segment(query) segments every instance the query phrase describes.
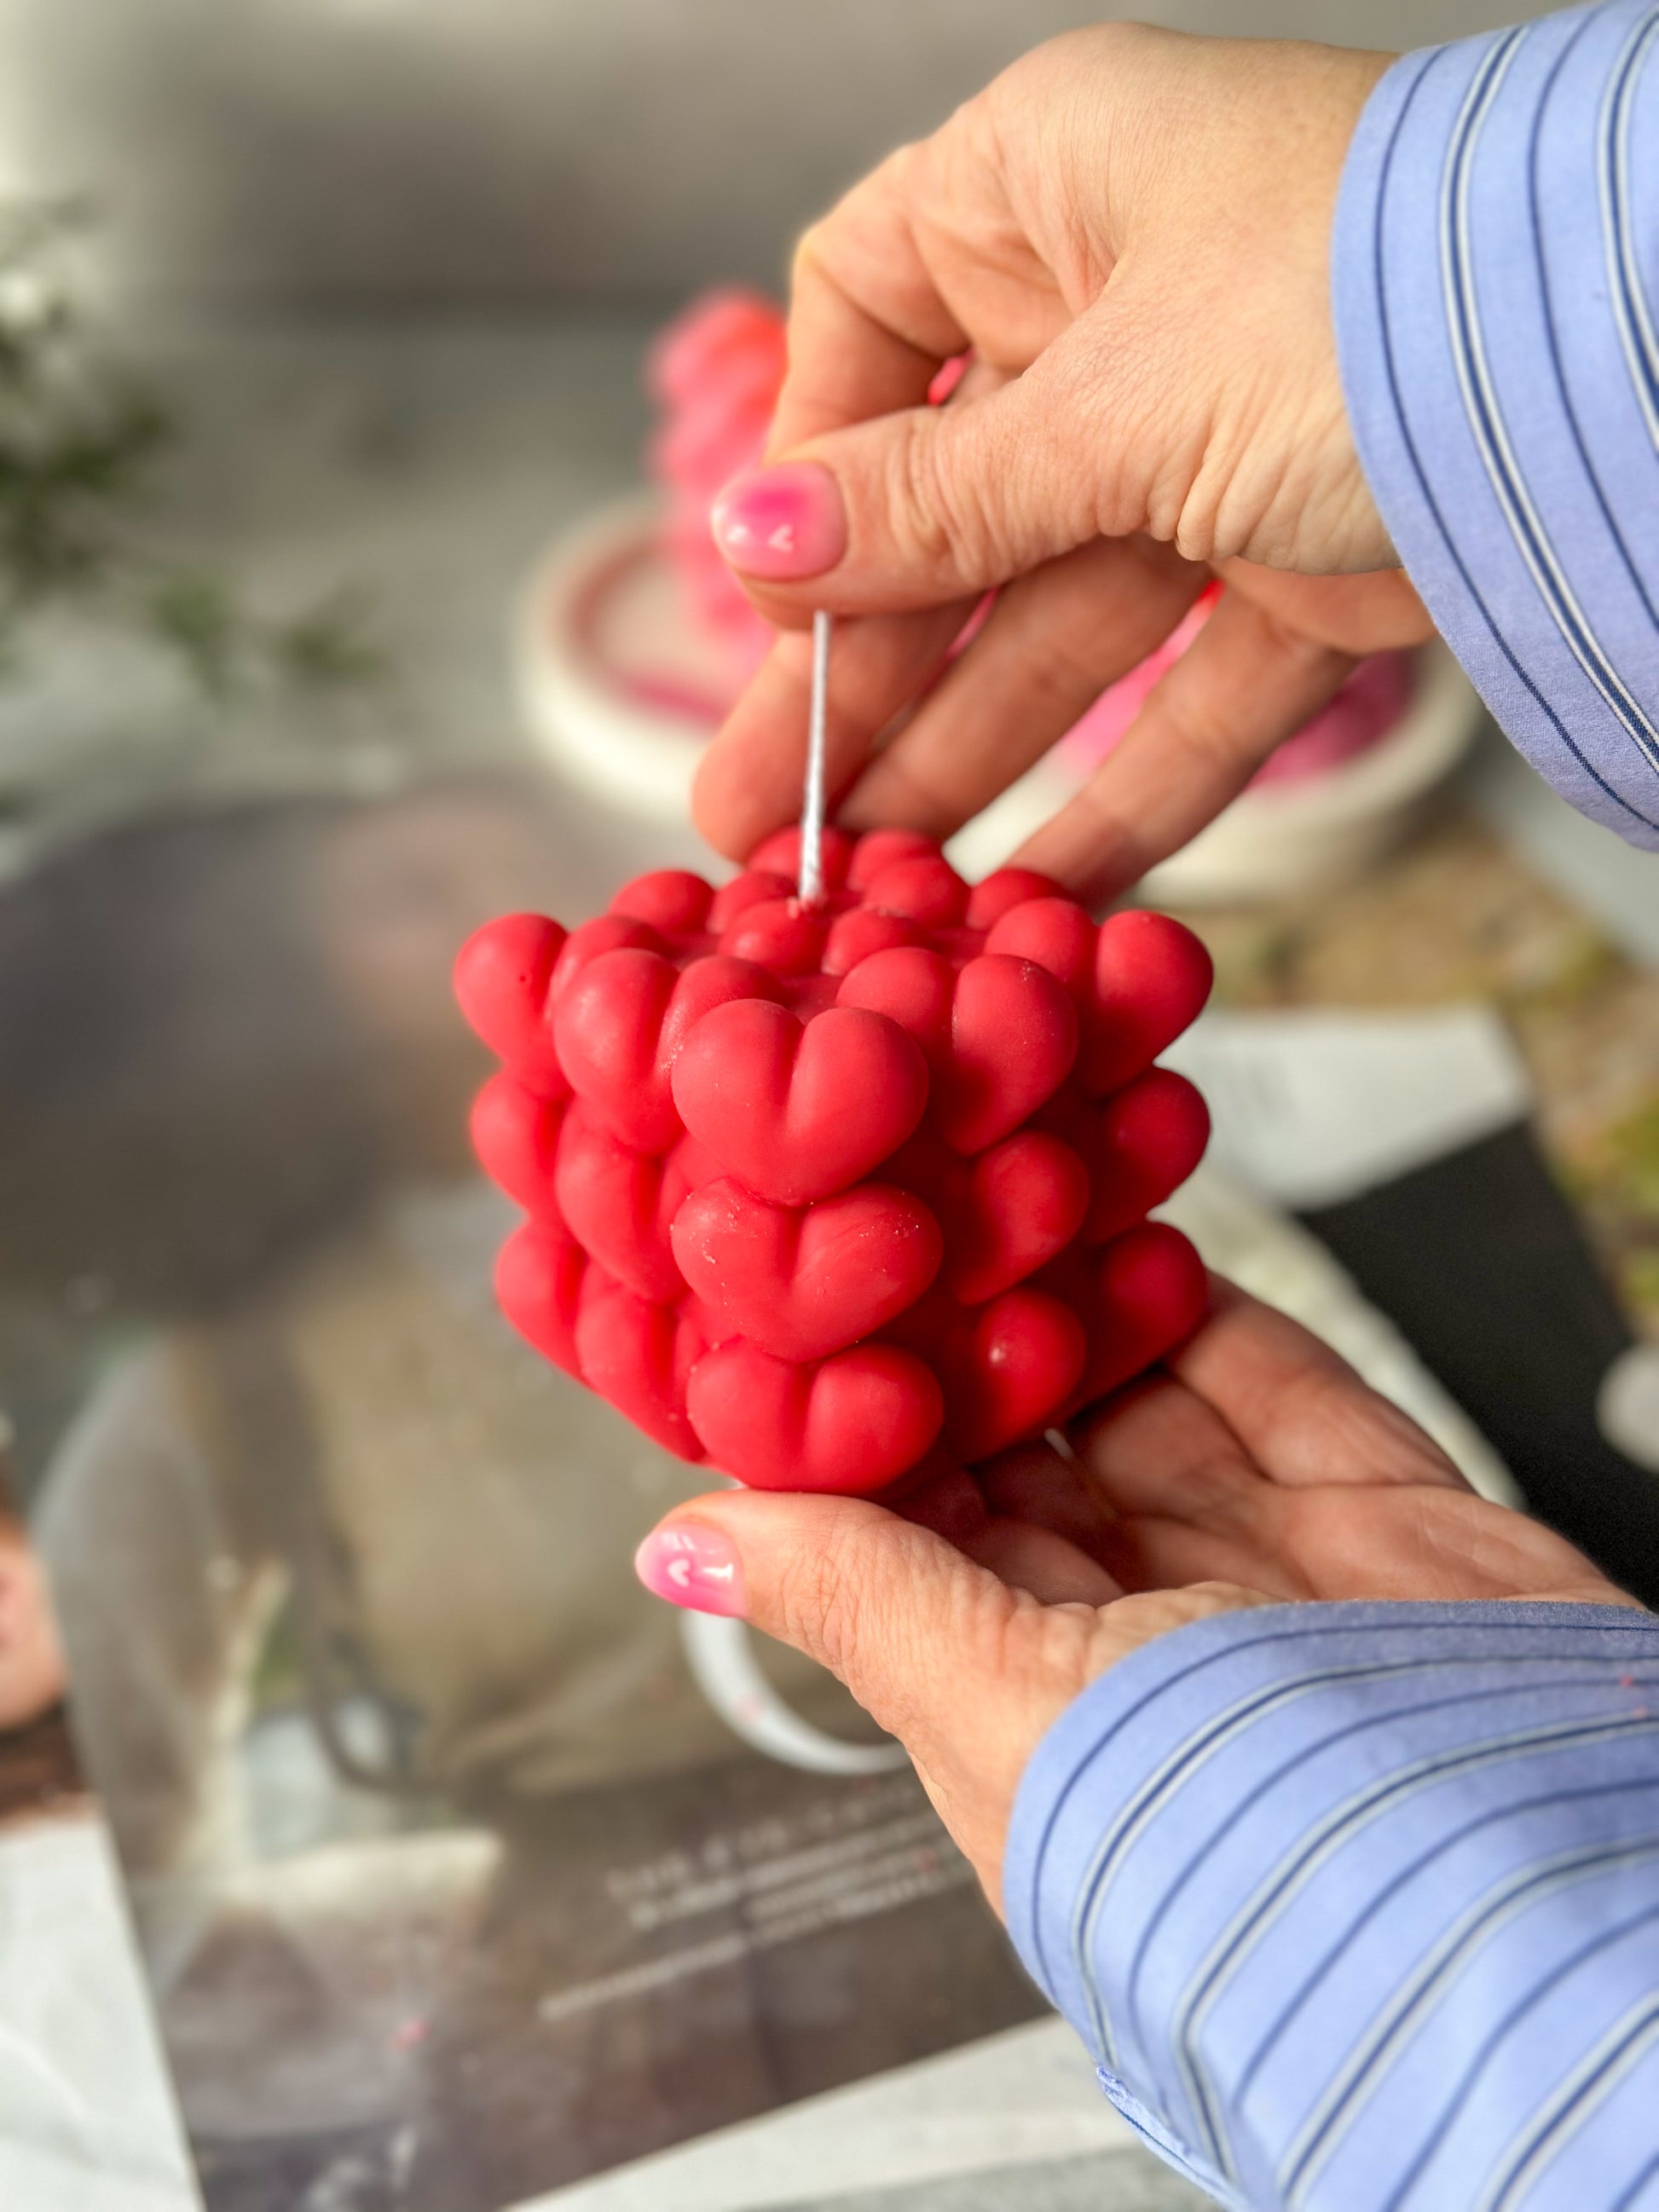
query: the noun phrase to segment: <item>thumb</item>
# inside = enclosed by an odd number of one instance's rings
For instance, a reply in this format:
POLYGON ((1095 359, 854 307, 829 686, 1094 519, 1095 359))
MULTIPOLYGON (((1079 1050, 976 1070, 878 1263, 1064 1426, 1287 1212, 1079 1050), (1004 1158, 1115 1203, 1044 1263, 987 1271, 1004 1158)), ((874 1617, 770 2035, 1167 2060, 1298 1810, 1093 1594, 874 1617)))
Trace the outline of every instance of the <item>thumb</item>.
POLYGON ((1139 526, 1144 501, 1110 459, 1114 416, 1100 377, 1100 333, 1081 322, 1065 332, 1019 377, 967 402, 893 411, 817 437, 728 484, 714 507, 713 526, 717 545, 769 613, 787 623, 821 605, 841 614, 896 611, 935 606, 996 586, 1103 534, 1121 535, 1139 526))
POLYGON ((830 1668, 878 1723, 917 1753, 916 1737, 929 1738, 975 1675, 988 1673, 1000 1632, 1022 1601, 992 1573, 975 1564, 934 1532, 869 1503, 819 1495, 737 1492, 700 1498, 677 1510, 646 1538, 635 1558, 636 1571, 647 1589, 677 1606, 739 1617, 830 1668))

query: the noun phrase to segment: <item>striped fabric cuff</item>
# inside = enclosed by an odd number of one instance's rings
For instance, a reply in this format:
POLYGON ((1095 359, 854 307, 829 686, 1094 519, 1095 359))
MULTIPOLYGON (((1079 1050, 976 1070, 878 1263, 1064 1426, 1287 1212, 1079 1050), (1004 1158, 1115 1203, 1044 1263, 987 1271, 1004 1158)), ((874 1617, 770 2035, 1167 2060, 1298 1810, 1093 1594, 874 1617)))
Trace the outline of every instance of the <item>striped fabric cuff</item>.
POLYGON ((1334 234, 1334 301, 1344 382, 1362 460, 1382 513, 1412 580, 1503 727, 1538 769, 1578 808, 1638 845, 1659 849, 1659 8, 1650 0, 1622 0, 1406 58, 1382 79, 1361 119, 1345 173, 1334 234))
POLYGON ((1634 2207, 1655 2152, 1659 2090, 1659 1620, 1627 1609, 1539 1605, 1347 1605, 1266 1608, 1196 1624, 1136 1652, 1079 1698, 1043 1740, 1021 1785, 1004 1873, 1011 1930, 1031 1973, 1088 2042, 1108 2093, 1154 2146, 1225 2203, 1363 2212, 1382 2208, 1634 2207))

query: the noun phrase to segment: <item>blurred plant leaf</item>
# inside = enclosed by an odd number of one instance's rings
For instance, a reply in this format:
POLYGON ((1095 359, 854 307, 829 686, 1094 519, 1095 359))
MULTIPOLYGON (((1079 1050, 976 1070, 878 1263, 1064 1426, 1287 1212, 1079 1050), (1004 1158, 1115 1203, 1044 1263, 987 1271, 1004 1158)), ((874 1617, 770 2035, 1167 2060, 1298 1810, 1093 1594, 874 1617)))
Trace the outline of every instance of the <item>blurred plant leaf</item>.
POLYGON ((148 617, 159 640, 173 649, 206 696, 226 701, 236 692, 245 644, 243 619, 230 589, 220 578, 198 571, 184 570, 164 575, 149 594, 148 617))
POLYGON ((368 683, 384 672, 384 659, 368 635, 367 600, 360 591, 340 590, 294 617, 271 622, 250 611, 228 578, 167 560, 142 541, 134 525, 174 428, 170 411, 155 392, 102 356, 84 331, 63 254, 66 243, 95 218, 89 201, 0 202, 0 681, 17 672, 26 616, 53 602, 80 601, 137 625, 179 660, 204 696, 223 702, 271 680, 318 691, 368 683))
POLYGON ((344 586, 302 615, 276 627, 270 632, 270 648, 274 663, 297 684, 317 690, 364 684, 380 680, 387 672, 386 655, 374 638, 371 596, 360 586, 344 586))

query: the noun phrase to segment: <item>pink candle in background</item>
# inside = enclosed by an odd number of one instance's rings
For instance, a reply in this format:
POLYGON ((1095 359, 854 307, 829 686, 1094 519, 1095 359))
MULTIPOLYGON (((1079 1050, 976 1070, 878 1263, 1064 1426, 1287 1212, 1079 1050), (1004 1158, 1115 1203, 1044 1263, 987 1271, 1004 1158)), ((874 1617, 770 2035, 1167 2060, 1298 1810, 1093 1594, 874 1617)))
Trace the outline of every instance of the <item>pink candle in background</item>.
POLYGON ((668 496, 664 543, 696 622, 717 635, 732 657, 739 688, 766 651, 773 632, 750 604, 714 545, 708 521, 714 498, 727 482, 760 460, 786 367, 784 318, 776 306, 758 294, 732 287, 707 294, 695 301, 660 333, 647 363, 647 386, 661 412, 648 453, 651 471, 668 496))
MULTIPOLYGON (((781 310, 763 295, 734 286, 702 295, 662 331, 649 356, 647 381, 660 412, 649 453, 651 471, 667 496, 663 547, 678 575, 691 620, 719 644, 732 672, 732 698, 758 665, 773 635, 721 560, 709 532, 709 510, 723 485, 760 459, 787 365, 785 319, 781 310)), ((1329 704, 1274 754, 1253 781, 1258 784, 1298 781, 1318 775, 1364 751, 1395 726, 1410 704, 1413 675, 1409 654, 1389 653, 1364 660, 1329 704)), ((1156 682, 1195 639, 1219 593, 1213 585, 1158 650, 1105 692, 1061 743, 1058 757, 1081 776, 1096 766, 1118 744, 1156 682)), ((929 389, 930 402, 944 404, 966 368, 965 358, 945 364, 929 389)), ((963 634, 964 643, 978 627, 978 616, 963 634)))
MULTIPOLYGON (((1367 750, 1396 724, 1409 706, 1413 685, 1411 655, 1389 652, 1364 659, 1328 704, 1273 754, 1252 780, 1254 785, 1302 781, 1322 773, 1367 750)), ((1081 775, 1089 772, 1115 750, 1158 681, 1188 649, 1208 619, 1221 590, 1212 584, 1159 648, 1105 692, 1061 742, 1059 757, 1081 775)))

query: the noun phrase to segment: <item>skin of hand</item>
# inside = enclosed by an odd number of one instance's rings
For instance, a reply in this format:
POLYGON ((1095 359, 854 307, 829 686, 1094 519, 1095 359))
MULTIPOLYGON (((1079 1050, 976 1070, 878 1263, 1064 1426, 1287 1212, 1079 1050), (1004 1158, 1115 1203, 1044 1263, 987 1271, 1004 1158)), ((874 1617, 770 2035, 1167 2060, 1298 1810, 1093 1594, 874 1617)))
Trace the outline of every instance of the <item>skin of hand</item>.
POLYGON ((1060 738, 1099 694, 1164 639, 1213 574, 1228 587, 1198 641, 1153 690, 1133 727, 1088 786, 1015 857, 1089 899, 1115 894, 1196 832, 1338 688, 1363 653, 1423 641, 1432 627, 1395 559, 1360 469, 1340 388, 1329 295, 1329 232, 1344 158, 1360 112, 1389 57, 1304 44, 1209 40, 1109 23, 1066 35, 1027 54, 933 135, 886 160, 802 240, 793 268, 787 374, 765 467, 729 486, 715 509, 716 541, 782 635, 705 755, 693 803, 703 833, 737 859, 798 811, 814 607, 840 616, 829 712, 830 787, 848 827, 907 826, 947 836, 1060 738), (924 404, 940 364, 970 351, 973 363, 947 405, 924 404), (996 592, 981 632, 953 660, 948 653, 978 603, 996 592))
POLYGON ((1521 1513, 1480 1498, 1424 1432, 1297 1323, 1216 1279, 1210 1317, 1168 1367, 1107 1401, 1073 1429, 1069 1455, 1045 1442, 1017 1448, 980 1470, 939 1476, 894 1511, 877 1504, 819 1496, 723 1492, 678 1507, 641 1546, 638 1570, 648 1588, 679 1604, 741 1616, 828 1666, 909 1753, 933 1804, 999 1907, 1003 1848, 1018 1780, 1043 1732, 1087 1684, 1143 1644, 1192 1621, 1239 1608, 1306 1601, 1517 1599, 1634 1605, 1569 1543, 1521 1513))
POLYGON ((24 1533, 0 1519, 0 1733, 27 1724, 62 1698, 65 1690, 64 1662, 52 1604, 42 1571, 24 1533))

